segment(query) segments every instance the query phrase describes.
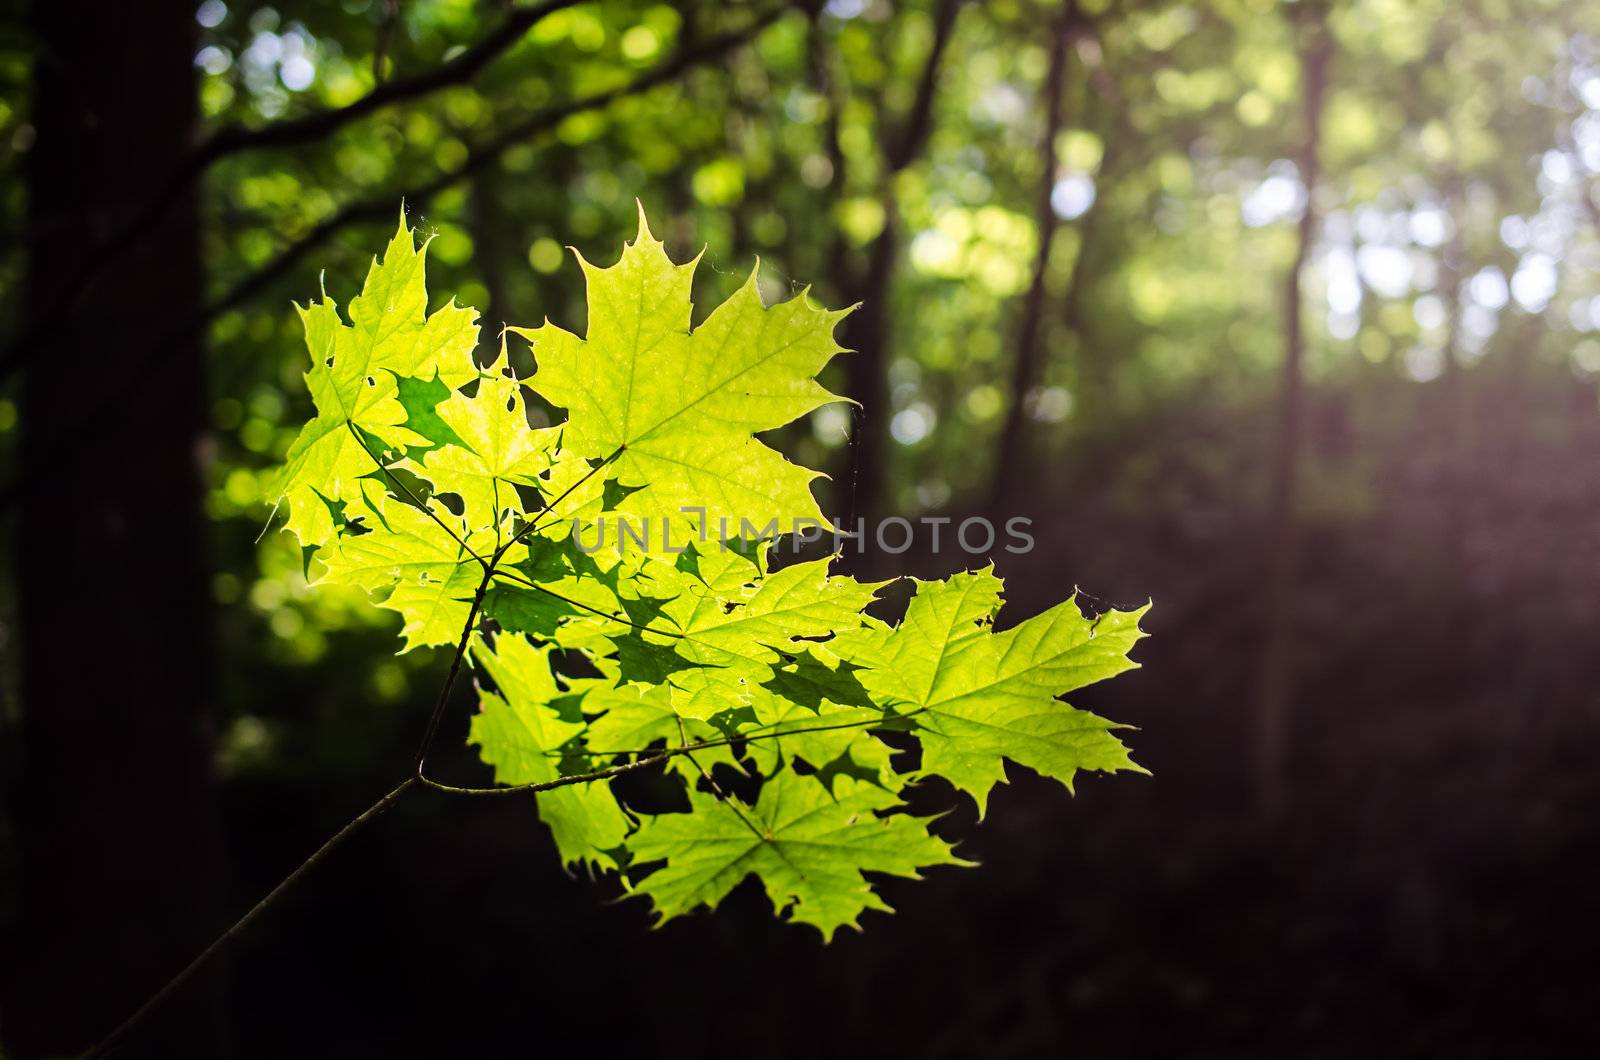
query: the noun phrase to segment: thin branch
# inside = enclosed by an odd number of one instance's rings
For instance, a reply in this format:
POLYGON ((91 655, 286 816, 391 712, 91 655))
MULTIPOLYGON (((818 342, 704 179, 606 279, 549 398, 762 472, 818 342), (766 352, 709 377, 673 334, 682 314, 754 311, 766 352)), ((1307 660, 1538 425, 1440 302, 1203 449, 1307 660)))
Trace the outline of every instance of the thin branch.
POLYGON ((445 784, 422 775, 413 778, 431 789, 450 794, 468 796, 492 796, 542 792, 576 784, 609 779, 649 767, 664 761, 677 751, 664 751, 653 756, 587 773, 564 776, 552 781, 539 782, 514 786, 487 788, 462 787, 445 784))
MULTIPOLYGON (((763 740, 776 740, 784 737, 857 728, 870 729, 877 727, 887 727, 890 723, 904 720, 926 711, 927 707, 919 707, 901 714, 890 714, 886 712, 883 716, 847 722, 779 729, 782 722, 771 723, 732 736, 694 742, 684 746, 659 750, 655 748, 641 748, 621 750, 594 750, 570 748, 540 752, 547 757, 564 757, 570 754, 578 754, 599 758, 644 755, 655 757, 671 757, 686 753, 763 740)), ((464 789, 473 792, 491 792, 528 790, 528 785, 510 788, 464 789)))
MULTIPOLYGON (((469 796, 496 796, 539 793, 577 784, 607 780, 664 762, 671 758, 746 740, 767 739, 813 732, 831 731, 848 728, 867 728, 879 724, 881 719, 876 719, 787 730, 762 734, 745 734, 735 737, 689 743, 682 746, 636 752, 590 752, 595 754, 617 755, 638 753, 646 755, 633 761, 583 773, 566 775, 552 780, 505 786, 487 787, 467 787, 446 784, 421 774, 411 778, 427 787, 450 794, 469 796)), ((924 708, 920 708, 894 718, 910 717, 924 708)))
POLYGON ((84 1060, 105 1056, 234 939, 310 871, 363 826, 382 815, 406 792, 419 782, 415 775, 407 778, 338 831, 216 939, 160 990, 109 1034, 84 1053, 84 1060))
MULTIPOLYGON (((462 787, 443 783, 426 776, 419 769, 323 843, 318 849, 212 943, 181 972, 118 1027, 84 1054, 85 1060, 104 1056, 131 1032, 298 881, 364 825, 386 812, 403 794, 416 784, 444 793, 465 796, 503 796, 542 792, 582 783, 606 780, 653 766, 680 754, 723 746, 735 742, 849 728, 865 728, 879 723, 880 719, 765 733, 750 733, 735 737, 699 742, 662 750, 634 761, 584 773, 560 777, 550 781, 489 788, 462 787)), ((460 651, 440 698, 447 694, 460 659, 460 651)), ((464 638, 470 633, 473 623, 470 617, 464 628, 464 638)), ((925 708, 919 708, 895 718, 908 718, 925 708)))
POLYGON ((932 129, 932 115, 943 55, 953 35, 953 28, 962 0, 941 0, 934 14, 933 37, 929 53, 922 67, 912 107, 896 137, 890 142, 885 151, 885 167, 890 176, 905 169, 921 154, 932 129))
POLYGON ((293 146, 321 139, 357 120, 390 105, 427 95, 446 87, 467 83, 489 63, 520 41, 534 24, 553 12, 572 5, 578 0, 550 0, 533 7, 515 9, 498 28, 448 61, 417 75, 378 84, 371 92, 344 106, 315 112, 251 129, 233 125, 217 130, 182 160, 164 187, 134 217, 86 255, 86 264, 55 298, 55 306, 0 356, 0 378, 9 375, 23 358, 22 351, 36 346, 38 340, 60 317, 72 311, 87 289, 130 249, 159 226, 182 197, 207 169, 221 159, 252 148, 293 146))

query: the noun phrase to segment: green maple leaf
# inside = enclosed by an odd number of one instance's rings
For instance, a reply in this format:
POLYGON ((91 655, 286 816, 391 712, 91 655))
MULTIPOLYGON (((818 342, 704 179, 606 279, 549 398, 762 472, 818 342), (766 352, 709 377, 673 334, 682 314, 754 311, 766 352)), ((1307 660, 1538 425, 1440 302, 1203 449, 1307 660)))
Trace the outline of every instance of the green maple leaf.
POLYGON ((483 555, 494 548, 493 534, 484 530, 469 534, 463 530, 453 535, 436 506, 434 519, 422 509, 408 504, 387 504, 381 514, 367 511, 376 528, 369 533, 342 537, 320 554, 326 569, 320 581, 358 586, 380 596, 380 606, 402 614, 404 650, 456 642, 470 609, 472 598, 482 578, 482 569, 475 555, 483 555))
POLYGON ((885 583, 863 583, 830 574, 831 557, 784 568, 730 594, 683 592, 663 608, 684 636, 679 650, 690 659, 715 665, 728 665, 732 658, 777 659, 778 649, 792 645, 801 637, 820 637, 861 626, 862 613, 885 583))
POLYGON ((869 727, 879 723, 884 714, 875 708, 832 708, 821 714, 786 699, 770 696, 757 699, 762 705, 754 710, 762 721, 751 731, 761 737, 748 742, 748 756, 762 773, 770 775, 784 763, 799 759, 819 770, 844 756, 849 756, 858 764, 868 767, 875 783, 891 791, 899 791, 906 781, 890 769, 892 750, 869 731, 869 727))
POLYGON ((1057 696, 1136 667, 1126 655, 1141 636, 1137 621, 1149 607, 1130 612, 1112 610, 1091 621, 1071 599, 999 635, 989 629, 1000 603, 1001 581, 988 570, 956 575, 944 583, 920 582, 904 620, 894 629, 881 625, 840 636, 839 650, 863 668, 858 677, 879 702, 915 715, 916 733, 923 747, 923 771, 939 774, 974 797, 982 813, 993 785, 1005 779, 1003 759, 1010 759, 1065 783, 1070 789, 1077 770, 1141 770, 1112 732, 1121 726, 1058 701, 1057 696))
MULTIPOLYGON (((480 691, 480 711, 473 719, 468 740, 479 747, 482 760, 494 767, 496 779, 506 785, 544 783, 559 778, 560 750, 585 735, 586 725, 563 719, 550 704, 561 696, 551 669, 548 649, 536 649, 519 637, 502 637, 491 649, 480 641, 473 649, 473 658, 493 680, 499 692, 480 691)), ((551 830, 562 860, 568 864, 587 863, 600 868, 616 868, 614 851, 620 847, 630 827, 614 796, 602 781, 553 789, 536 795, 539 816, 551 830)))
MULTIPOLYGON (((800 638, 823 638, 861 626, 863 611, 884 583, 864 583, 829 573, 830 559, 797 564, 768 575, 762 553, 752 560, 714 544, 694 559, 669 568, 658 562, 657 582, 670 594, 660 611, 663 621, 612 639, 625 647, 623 675, 672 685, 675 709, 685 717, 707 719, 720 712, 754 706, 756 719, 764 723, 778 718, 766 708, 774 699, 760 690, 770 682, 782 681, 781 669, 792 665, 800 638)), ((802 680, 799 672, 790 672, 789 680, 802 680)))
POLYGON ((400 444, 422 440, 404 427, 408 413, 398 398, 398 377, 435 376, 449 387, 460 386, 478 374, 471 355, 477 341, 476 311, 451 304, 428 315, 424 275, 426 244, 418 248, 403 221, 381 260, 373 262, 361 294, 350 302, 348 324, 341 320, 336 303, 328 297, 299 309, 313 366, 305 376, 317 413, 294 440, 272 490, 289 509, 288 526, 306 546, 319 546, 331 540, 335 532, 326 501, 373 500, 372 489, 362 483, 375 464, 353 427, 385 442, 400 444))
MULTIPOLYGON (((593 747, 601 751, 635 752, 718 740, 724 735, 719 729, 701 720, 684 718, 673 707, 669 689, 665 685, 645 686, 634 684, 617 685, 611 678, 572 682, 574 691, 582 695, 581 705, 584 712, 599 715, 589 725, 588 740, 593 747)), ((719 763, 739 768, 730 744, 722 744, 669 759, 667 766, 692 780, 719 763)))
POLYGON ((457 441, 431 449, 409 469, 433 482, 436 492, 460 496, 467 511, 479 514, 487 526, 500 526, 507 511, 521 511, 516 486, 542 490, 544 474, 554 466, 558 429, 533 430, 528 425, 519 381, 511 375, 503 348, 498 362, 486 370, 472 396, 456 391, 433 410, 442 429, 437 437, 454 437, 457 441))
POLYGON ((876 815, 899 805, 896 795, 849 777, 840 778, 832 795, 818 780, 785 770, 767 780, 754 807, 736 811, 713 796, 690 790, 691 813, 651 816, 628 845, 640 862, 664 860, 666 865, 634 884, 638 892, 649 897, 663 920, 704 905, 713 908, 746 876, 758 874, 776 912, 789 911, 791 920, 815 926, 827 941, 842 926, 858 927, 859 914, 868 909, 892 911, 860 873, 869 871, 914 878, 927 866, 969 864, 954 855, 949 844, 927 832, 926 821, 904 814, 876 815))
POLYGON ((815 381, 815 374, 841 349, 833 339, 833 328, 846 313, 818 309, 805 294, 769 308, 762 304, 754 271, 738 291, 691 332, 691 284, 695 263, 675 265, 650 233, 641 208, 638 235, 615 266, 600 269, 580 259, 588 283, 589 324, 582 339, 547 322, 535 329, 511 328, 530 342, 539 369, 529 382, 546 399, 569 412, 562 445, 583 458, 613 458, 613 477, 626 487, 646 487, 617 500, 617 512, 673 529, 673 547, 682 547, 696 531, 715 539, 737 533, 744 520, 762 528, 774 520, 785 533, 799 520, 823 521, 809 486, 818 474, 790 463, 752 436, 788 423, 837 398, 815 381), (684 508, 704 509, 705 517, 684 514, 684 508))

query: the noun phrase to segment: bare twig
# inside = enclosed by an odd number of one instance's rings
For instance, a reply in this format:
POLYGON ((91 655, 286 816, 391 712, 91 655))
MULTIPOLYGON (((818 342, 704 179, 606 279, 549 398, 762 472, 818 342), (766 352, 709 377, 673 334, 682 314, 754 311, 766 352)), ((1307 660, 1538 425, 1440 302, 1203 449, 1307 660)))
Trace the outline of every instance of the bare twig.
POLYGON ((495 796, 537 793, 571 785, 611 779, 658 764, 680 752, 676 749, 659 752, 649 757, 585 773, 568 775, 553 780, 513 786, 482 788, 456 786, 443 783, 421 775, 414 778, 428 788, 449 794, 467 796, 495 796))
POLYGON ((190 187, 213 164, 236 153, 255 148, 293 146, 324 138, 348 124, 388 106, 423 96, 443 88, 466 83, 491 62, 522 39, 529 28, 549 14, 573 4, 577 0, 549 0, 536 6, 514 9, 498 28, 448 61, 414 76, 378 84, 371 92, 344 106, 315 112, 254 128, 227 126, 209 136, 182 161, 162 189, 128 221, 87 254, 84 269, 55 296, 53 308, 0 354, 0 379, 17 369, 53 324, 74 308, 87 290, 137 242, 155 230, 190 187))
MULTIPOLYGON (((416 784, 451 795, 487 797, 533 794, 578 784, 607 780, 653 766, 676 756, 742 742, 850 728, 868 728, 911 717, 925 708, 901 714, 828 725, 809 726, 765 732, 757 731, 654 751, 589 752, 596 755, 644 754, 633 761, 542 782, 487 788, 461 787, 437 781, 423 774, 420 751, 416 771, 327 840, 318 849, 119 1026, 86 1053, 85 1058, 104 1057, 295 884, 364 825, 387 811, 406 792, 416 784)), ((428 727, 431 736, 458 673, 476 618, 476 605, 463 627, 463 633, 428 727)), ((768 838, 740 813, 741 819, 764 839, 768 838)), ((703 770, 714 791, 721 791, 703 770)))
POLYGON ((251 924, 310 871, 363 826, 380 816, 419 781, 415 775, 407 778, 330 837, 312 854, 216 939, 163 987, 109 1034, 84 1053, 84 1060, 105 1056, 251 924))
POLYGON ((768 732, 757 730, 742 732, 735 736, 699 741, 675 747, 623 750, 542 752, 548 757, 577 753, 597 757, 645 756, 630 763, 561 778, 557 781, 480 788, 445 785, 424 776, 419 778, 425 785, 454 794, 491 796, 538 792, 569 784, 610 778, 632 770, 659 763, 676 756, 743 743, 821 732, 887 727, 890 722, 902 721, 923 712, 928 708, 917 708, 903 713, 833 724, 780 729, 767 725, 768 732))

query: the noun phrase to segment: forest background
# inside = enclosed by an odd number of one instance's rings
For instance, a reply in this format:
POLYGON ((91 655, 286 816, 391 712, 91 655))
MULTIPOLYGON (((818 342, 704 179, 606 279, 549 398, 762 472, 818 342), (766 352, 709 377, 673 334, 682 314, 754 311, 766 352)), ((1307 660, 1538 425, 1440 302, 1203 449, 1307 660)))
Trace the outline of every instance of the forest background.
MULTIPOLYGON (((829 473, 823 508, 838 517, 1032 518, 1035 549, 996 557, 1014 622, 1071 592, 1121 607, 1154 600, 1138 670, 1079 702, 1142 727, 1129 741, 1153 777, 1083 778, 1074 799, 1019 769, 980 828, 970 807, 939 826, 984 868, 885 887, 897 911, 824 948, 812 932, 773 922, 757 891, 652 934, 646 906, 560 872, 528 803, 408 804, 340 852, 134 1045, 152 1055, 493 1056, 539 1047, 757 1056, 812 1053, 1247 1055, 1496 1054, 1598 1033, 1600 709, 1600 570, 1589 547, 1600 530, 1600 12, 1576 2, 1400 0, 850 0, 732 3, 241 0, 120 5, 64 0, 0 14, 0 517, 10 562, 0 574, 0 1036, 19 1057, 77 1049, 110 1026, 393 779, 438 686, 439 652, 393 655, 396 619, 352 592, 308 589, 293 540, 274 531, 266 481, 306 415, 304 338, 290 301, 351 296, 403 207, 429 244, 430 289, 482 310, 486 360, 503 322, 583 324, 583 285, 567 246, 608 264, 644 206, 680 261, 705 248, 696 301, 715 305, 761 260, 766 297, 859 303, 826 382, 850 398, 769 440, 829 473)), ((848 560, 860 571, 942 576, 977 559, 919 547, 848 560)), ((471 693, 463 689, 440 745, 461 745, 471 693)), ((484 780, 465 748, 447 768, 484 780)))

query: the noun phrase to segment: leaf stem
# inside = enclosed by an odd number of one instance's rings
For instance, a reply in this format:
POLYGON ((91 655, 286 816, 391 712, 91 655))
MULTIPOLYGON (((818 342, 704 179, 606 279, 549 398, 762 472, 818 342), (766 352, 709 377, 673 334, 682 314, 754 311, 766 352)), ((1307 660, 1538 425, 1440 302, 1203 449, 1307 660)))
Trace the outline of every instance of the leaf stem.
POLYGON ((414 759, 415 776, 421 778, 426 755, 435 736, 451 692, 458 675, 490 582, 496 572, 492 563, 485 565, 484 575, 477 588, 453 656, 447 676, 439 692, 414 759))
POLYGON ((739 807, 736 800, 729 797, 689 749, 687 733, 682 717, 676 717, 682 744, 681 751, 694 766, 720 803, 726 807, 754 834, 763 841, 771 841, 771 837, 755 825, 739 807))
POLYGON ((417 496, 405 483, 392 473, 391 469, 374 453, 352 421, 346 418, 346 425, 363 449, 367 453, 381 473, 417 507, 423 511, 460 546, 462 550, 487 569, 491 567, 491 562, 473 551, 466 541, 441 519, 430 505, 417 496))
MULTIPOLYGON (((854 728, 870 728, 884 724, 889 717, 765 732, 753 731, 729 737, 700 741, 664 749, 598 750, 571 749, 543 752, 548 758, 573 753, 597 757, 617 757, 631 755, 649 756, 632 763, 582 774, 575 774, 552 781, 488 788, 458 787, 440 784, 424 776, 420 778, 425 785, 450 793, 473 795, 494 795, 544 791, 574 783, 604 779, 677 756, 738 743, 854 728)), ((908 718, 927 708, 918 708, 903 714, 892 716, 892 720, 908 718)))
POLYGON ((685 639, 688 635, 679 631, 665 630, 632 621, 613 612, 608 612, 564 595, 539 584, 523 576, 504 570, 493 570, 496 576, 509 579, 518 584, 599 616, 644 632, 648 632, 670 638, 685 639))
POLYGON ((507 548, 523 538, 551 525, 538 526, 539 515, 553 512, 555 506, 580 487, 602 469, 617 459, 626 450, 626 445, 622 445, 604 458, 554 499, 546 504, 541 512, 537 514, 529 521, 529 525, 512 537, 507 543, 507 548))

